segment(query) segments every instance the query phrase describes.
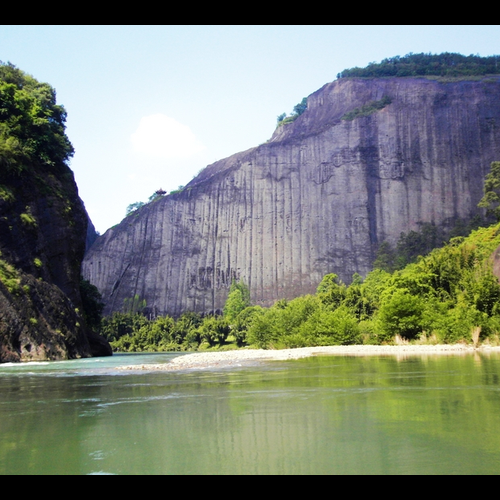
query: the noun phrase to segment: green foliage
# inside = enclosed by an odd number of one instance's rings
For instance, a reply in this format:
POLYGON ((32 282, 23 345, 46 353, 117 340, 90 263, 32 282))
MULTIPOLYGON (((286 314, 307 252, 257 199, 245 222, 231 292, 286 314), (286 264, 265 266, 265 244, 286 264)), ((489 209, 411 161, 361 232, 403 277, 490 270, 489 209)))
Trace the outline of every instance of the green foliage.
MULTIPOLYGON (((20 289, 20 281, 21 283, 19 272, 12 265, 0 258, 0 281, 7 289, 11 293, 17 293, 20 289)), ((0 251, 0 257, 2 255, 0 251)))
POLYGON ((250 300, 250 293, 248 288, 241 279, 238 283, 234 280, 233 280, 224 308, 224 317, 231 323, 235 321, 237 317, 243 310, 251 305, 250 300))
POLYGON ((189 312, 182 315, 177 321, 168 316, 159 317, 153 320, 148 320, 143 314, 129 312, 127 313, 115 313, 110 317, 103 317, 101 325, 101 335, 108 339, 114 351, 133 352, 177 351, 196 350, 205 345, 209 347, 219 347, 224 345, 231 331, 229 324, 225 318, 218 316, 208 316, 202 319, 199 314, 189 312))
POLYGON ((301 326, 316 309, 320 307, 320 300, 315 296, 308 295, 303 297, 299 297, 291 301, 278 301, 270 308, 263 313, 255 316, 247 334, 248 343, 254 344, 260 348, 269 348, 296 347, 303 346, 298 330, 301 326))
POLYGON ((461 77, 491 75, 500 73, 500 56, 481 57, 477 55, 466 56, 456 53, 445 52, 440 54, 421 53, 417 54, 410 53, 403 57, 397 56, 385 59, 380 63, 371 62, 365 69, 357 67, 345 70, 338 74, 336 78, 345 78, 402 77, 428 76, 461 77))
POLYGON ((479 204, 477 205, 481 208, 485 208, 487 215, 491 215, 498 221, 500 221, 500 161, 491 162, 490 171, 486 177, 484 187, 484 195, 479 204))
POLYGON ((26 207, 27 211, 27 213, 21 213, 20 216, 21 221, 24 225, 33 227, 37 227, 37 222, 33 215, 32 215, 30 210, 29 207, 26 207))
POLYGON ((304 97, 301 102, 295 105, 293 109, 293 115, 299 116, 304 113, 307 108, 307 99, 308 98, 304 97))
MULTIPOLYGON (((202 316, 188 312, 176 320, 168 317, 149 320, 139 313, 146 305, 138 296, 126 301, 125 313, 117 313, 102 321, 101 332, 112 344, 114 350, 133 351, 220 349, 249 346, 269 349, 327 345, 372 344, 393 343, 397 337, 416 342, 473 342, 473 332, 481 332, 481 339, 497 339, 500 334, 500 285, 492 270, 491 256, 500 245, 500 223, 494 225, 473 230, 467 237, 454 237, 442 248, 429 249, 443 243, 444 234, 432 224, 422 224, 419 232, 402 233, 395 250, 382 243, 377 260, 380 265, 364 278, 355 273, 349 286, 341 282, 336 274, 327 274, 318 286, 315 295, 308 295, 291 300, 281 299, 269 308, 250 306, 249 292, 244 283, 233 281, 224 310, 224 316, 202 316)), ((478 220, 462 221, 448 232, 457 234, 476 224, 478 220)), ((3 275, 10 271, 3 266, 3 275)))
POLYGON ((382 109, 388 105, 393 101, 387 96, 386 96, 379 100, 372 101, 347 113, 340 118, 346 121, 351 121, 356 118, 370 115, 382 109))
POLYGON ((398 335, 407 339, 414 339, 426 329, 425 317, 424 313, 425 309, 425 304, 423 300, 420 296, 411 294, 409 290, 404 288, 396 288, 386 290, 386 297, 382 297, 382 304, 379 310, 378 318, 384 333, 384 338, 389 338, 398 335))
POLYGON ((280 114, 277 118, 277 122, 278 124, 283 121, 286 117, 286 113, 284 113, 280 114))
POLYGON ((332 273, 325 276, 317 289, 317 294, 320 301, 325 305, 331 308, 339 307, 346 295, 346 285, 341 282, 336 274, 332 273))
MULTIPOLYGON (((1 200, 8 203, 15 201, 15 197, 13 193, 8 187, 0 185, 0 200, 1 200)), ((0 159, 1 157, 1 151, 0 153, 0 159)))
POLYGON ((100 334, 107 340, 110 342, 114 342, 126 336, 130 336, 139 331, 141 327, 148 323, 146 317, 140 314, 134 314, 128 313, 116 312, 111 316, 102 318, 100 334))
POLYGON ((242 310, 238 315, 231 325, 231 334, 239 348, 247 344, 247 337, 248 331, 251 327, 256 317, 263 314, 265 310, 260 306, 249 306, 242 310))
POLYGON ((477 215, 466 219, 459 219, 455 220, 452 227, 446 231, 432 223, 419 223, 420 231, 414 231, 412 230, 407 233, 402 232, 394 249, 387 241, 382 242, 379 246, 374 264, 374 269, 382 269, 388 272, 399 270, 412 263, 417 261, 419 257, 427 254, 434 249, 442 246, 449 240, 454 237, 465 236, 469 234, 485 223, 481 217, 477 215))
POLYGON ((288 117, 285 112, 277 117, 277 126, 281 126, 294 121, 301 115, 304 113, 307 108, 307 97, 304 97, 301 102, 295 105, 292 112, 288 117))
POLYGON ((378 269, 383 270, 387 272, 392 272, 396 269, 395 262, 395 251, 392 247, 387 241, 383 241, 379 246, 377 252, 376 257, 373 264, 374 269, 378 269))
POLYGON ((171 195, 181 193, 185 188, 185 186, 181 185, 177 187, 177 189, 170 192, 169 194, 171 195))
MULTIPOLYGON (((167 193, 161 188, 156 191, 149 197, 147 202, 135 202, 129 205, 126 210, 126 217, 127 217, 137 212, 143 207, 148 204, 156 201, 163 197, 167 193)), ((181 190, 185 187, 179 185, 179 190, 181 190)))
POLYGON ((66 112, 63 106, 56 104, 56 92, 49 84, 39 82, 9 63, 5 64, 0 61, 0 164, 5 172, 19 174, 27 169, 29 165, 36 164, 57 171, 59 166, 66 163, 75 152, 65 133, 66 112))
POLYGON ((225 342, 230 333, 230 327, 228 321, 224 317, 216 316, 207 316, 202 322, 198 328, 197 334, 198 333, 201 343, 206 343, 211 347, 222 346, 225 342))
POLYGON ((139 295, 136 295, 132 298, 128 298, 124 299, 123 308, 123 312, 126 314, 134 314, 141 313, 145 309, 147 305, 146 300, 141 299, 139 295))
POLYGON ((126 210, 126 216, 128 216, 135 212, 144 206, 146 204, 143 202, 136 202, 129 205, 128 206, 126 210))
POLYGON ((297 337, 302 340, 304 346, 329 345, 351 345, 359 342, 359 334, 360 332, 358 319, 346 305, 342 305, 334 310, 330 310, 319 307, 310 316, 299 328, 297 337))

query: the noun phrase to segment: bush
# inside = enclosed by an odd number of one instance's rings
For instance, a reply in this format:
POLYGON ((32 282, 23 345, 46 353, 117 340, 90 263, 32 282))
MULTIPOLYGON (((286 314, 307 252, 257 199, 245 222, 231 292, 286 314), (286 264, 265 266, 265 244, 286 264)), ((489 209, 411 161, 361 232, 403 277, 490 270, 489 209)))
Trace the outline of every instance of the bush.
POLYGON ((416 338, 424 330, 426 326, 424 318, 425 303, 419 296, 410 294, 409 290, 404 288, 386 292, 379 310, 378 318, 380 322, 382 330, 388 338, 397 335, 410 340, 416 338))

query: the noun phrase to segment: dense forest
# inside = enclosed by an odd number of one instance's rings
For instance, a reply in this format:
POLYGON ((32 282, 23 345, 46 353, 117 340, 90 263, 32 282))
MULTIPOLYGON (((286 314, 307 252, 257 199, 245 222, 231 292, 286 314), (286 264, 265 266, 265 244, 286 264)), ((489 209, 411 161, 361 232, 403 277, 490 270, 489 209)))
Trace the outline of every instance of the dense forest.
POLYGON ((372 62, 365 68, 356 67, 344 70, 338 74, 336 78, 369 77, 400 77, 431 76, 454 77, 467 77, 500 74, 500 56, 495 55, 486 57, 475 55, 466 56, 456 53, 428 54, 422 53, 416 54, 410 53, 402 57, 398 56, 385 59, 379 63, 372 62))
POLYGON ((0 62, 0 156, 1 166, 0 175, 3 176, 13 172, 18 174, 34 165, 45 165, 49 171, 53 172, 59 162, 65 165, 74 152, 73 148, 65 133, 66 112, 63 106, 56 103, 56 92, 49 84, 40 82, 9 63, 0 62))
MULTIPOLYGON (((492 270, 492 254, 500 245, 500 222, 477 228, 482 221, 476 219, 469 222, 459 221, 447 235, 452 237, 443 246, 445 234, 431 224, 423 224, 420 232, 403 233, 395 248, 382 244, 373 271, 364 278, 355 274, 350 285, 343 284, 335 274, 325 276, 314 295, 302 296, 290 301, 280 300, 268 308, 252 305, 247 286, 241 282, 232 284, 223 314, 206 316, 188 312, 176 319, 170 317, 148 318, 142 312, 147 311, 146 304, 137 297, 125 302, 123 312, 102 319, 101 331, 116 351, 168 351, 218 349, 230 349, 248 346, 269 349, 329 345, 370 344, 391 344, 396 342, 441 343, 500 343, 500 285, 492 270), (469 236, 456 236, 471 230, 469 236)), ((494 213, 500 202, 492 195, 500 190, 500 162, 494 162, 486 183, 486 190, 481 205, 494 213)))

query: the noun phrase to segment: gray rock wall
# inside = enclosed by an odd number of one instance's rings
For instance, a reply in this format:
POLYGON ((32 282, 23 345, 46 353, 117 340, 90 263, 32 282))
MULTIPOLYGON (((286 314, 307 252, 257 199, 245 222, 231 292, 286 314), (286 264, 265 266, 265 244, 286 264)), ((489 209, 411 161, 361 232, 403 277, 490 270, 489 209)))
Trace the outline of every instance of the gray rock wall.
POLYGON ((83 275, 99 288, 106 303, 106 313, 121 309, 124 299, 139 295, 156 313, 177 315, 187 310, 204 312, 223 308, 232 279, 242 279, 249 285, 253 304, 270 305, 276 300, 314 292, 325 273, 335 272, 347 283, 355 271, 363 275, 370 271, 377 245, 384 240, 396 242, 401 232, 418 229, 418 222, 432 222, 443 225, 478 212, 477 204, 482 196, 483 181, 491 162, 500 159, 500 79, 443 83, 427 79, 388 78, 384 79, 346 79, 327 84, 308 98, 308 110, 294 122, 279 128, 267 143, 210 165, 179 194, 168 196, 146 206, 98 239, 87 254, 83 266, 83 275), (391 97, 391 104, 373 114, 350 121, 340 120, 345 113, 384 96, 391 97))

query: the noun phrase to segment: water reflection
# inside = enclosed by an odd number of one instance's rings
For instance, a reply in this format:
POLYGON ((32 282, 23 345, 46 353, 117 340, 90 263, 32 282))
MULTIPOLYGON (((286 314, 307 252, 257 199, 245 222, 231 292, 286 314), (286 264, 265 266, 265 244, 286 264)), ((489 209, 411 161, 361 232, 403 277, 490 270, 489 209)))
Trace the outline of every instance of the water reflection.
POLYGON ((322 474, 497 474, 500 469, 500 429, 499 356, 481 354, 464 356, 387 357, 320 357, 293 361, 268 363, 261 367, 214 372, 114 374, 92 372, 79 375, 71 370, 53 375, 42 372, 22 375, 0 373, 0 474, 322 474))

